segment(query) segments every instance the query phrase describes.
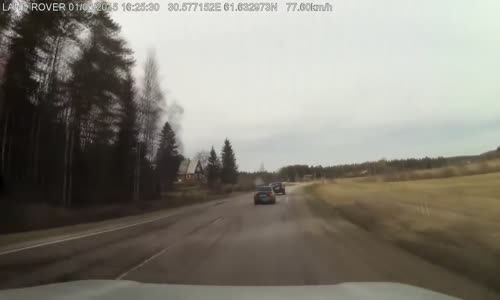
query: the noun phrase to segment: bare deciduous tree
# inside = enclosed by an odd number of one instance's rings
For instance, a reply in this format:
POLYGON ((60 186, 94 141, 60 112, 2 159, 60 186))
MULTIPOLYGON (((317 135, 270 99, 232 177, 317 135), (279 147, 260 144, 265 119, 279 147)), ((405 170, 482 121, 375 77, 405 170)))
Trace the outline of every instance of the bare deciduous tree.
POLYGON ((202 166, 205 167, 207 166, 209 158, 210 158, 210 152, 206 150, 202 150, 202 151, 197 152, 193 158, 199 160, 202 166))
POLYGON ((164 107, 164 96, 160 86, 159 77, 158 64, 154 53, 152 50, 149 54, 144 67, 144 77, 142 89, 142 94, 140 98, 139 108, 140 114, 139 120, 140 134, 139 138, 145 145, 144 153, 147 159, 152 162, 155 156, 156 140, 158 136, 158 128, 160 117, 164 107))

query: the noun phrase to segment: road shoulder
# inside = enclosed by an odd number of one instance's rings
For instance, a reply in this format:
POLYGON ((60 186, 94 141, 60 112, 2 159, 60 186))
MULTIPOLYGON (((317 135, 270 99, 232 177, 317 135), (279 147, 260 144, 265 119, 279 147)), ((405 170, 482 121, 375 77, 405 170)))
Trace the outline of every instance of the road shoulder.
POLYGON ((249 194, 247 193, 240 194, 205 202, 174 208, 163 209, 142 214, 110 219, 102 221, 85 223, 74 225, 65 226, 48 229, 32 231, 18 233, 6 234, 0 236, 0 255, 37 247, 49 244, 57 243, 100 234, 123 229, 135 226, 138 226, 188 212, 198 209, 207 208, 215 205, 219 205, 234 198, 249 194))

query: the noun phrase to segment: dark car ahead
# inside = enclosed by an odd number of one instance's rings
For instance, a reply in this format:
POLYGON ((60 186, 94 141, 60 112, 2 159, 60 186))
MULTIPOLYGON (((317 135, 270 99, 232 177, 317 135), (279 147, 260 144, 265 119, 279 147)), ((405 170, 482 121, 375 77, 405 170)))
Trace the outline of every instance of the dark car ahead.
POLYGON ((270 185, 273 189, 276 194, 281 194, 285 195, 286 193, 284 184, 280 182, 274 182, 276 183, 271 183, 270 185))
POLYGON ((257 187, 255 192, 254 195, 254 203, 255 205, 260 204, 275 204, 276 202, 276 195, 271 186, 260 186, 258 187, 257 187))

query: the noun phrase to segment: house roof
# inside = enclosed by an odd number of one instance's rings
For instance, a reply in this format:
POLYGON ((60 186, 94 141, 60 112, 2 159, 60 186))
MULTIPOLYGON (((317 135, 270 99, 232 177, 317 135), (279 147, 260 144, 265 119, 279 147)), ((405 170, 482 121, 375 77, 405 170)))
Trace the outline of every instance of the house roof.
POLYGON ((180 175, 195 174, 197 165, 200 163, 199 160, 195 159, 191 160, 190 159, 186 159, 181 162, 181 163, 178 170, 178 174, 180 175))
POLYGON ((187 170, 189 166, 189 162, 191 161, 187 160, 184 160, 180 163, 179 167, 178 172, 179 175, 183 175, 187 173, 187 170))

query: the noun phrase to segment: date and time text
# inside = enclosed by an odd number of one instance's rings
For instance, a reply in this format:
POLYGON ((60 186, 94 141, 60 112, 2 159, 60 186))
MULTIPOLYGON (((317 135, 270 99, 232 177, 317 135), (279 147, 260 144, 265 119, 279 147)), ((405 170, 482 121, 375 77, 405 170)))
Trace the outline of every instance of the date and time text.
POLYGON ((54 1, 50 3, 36 3, 22 4, 15 2, 8 4, 2 4, 1 10, 5 11, 16 10, 25 10, 45 12, 78 11, 104 11, 115 12, 119 11, 126 12, 156 12, 165 11, 174 13, 193 12, 298 12, 333 12, 333 2, 311 2, 306 0, 301 2, 246 2, 226 0, 209 2, 203 1, 199 2, 186 0, 188 1, 168 1, 146 2, 128 2, 124 1, 106 2, 60 2, 54 1))

